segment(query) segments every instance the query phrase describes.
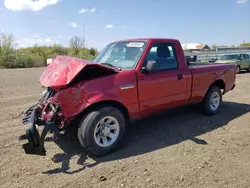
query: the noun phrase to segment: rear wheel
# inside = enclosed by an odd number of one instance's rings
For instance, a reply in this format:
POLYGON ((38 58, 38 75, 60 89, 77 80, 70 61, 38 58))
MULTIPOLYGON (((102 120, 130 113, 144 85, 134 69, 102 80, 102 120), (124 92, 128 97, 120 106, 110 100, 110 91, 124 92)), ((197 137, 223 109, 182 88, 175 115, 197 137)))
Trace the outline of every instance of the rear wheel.
POLYGON ((100 107, 94 110, 87 114, 86 118, 83 118, 78 130, 78 139, 82 147, 86 150, 89 155, 93 156, 97 156, 106 155, 111 153, 118 149, 124 136, 125 132, 126 125, 126 121, 122 113, 115 107, 106 106, 104 107, 100 107))
POLYGON ((203 112, 207 115, 213 115, 218 113, 221 103, 222 99, 222 95, 221 90, 218 86, 211 86, 206 95, 203 101, 203 105, 202 103, 203 108, 203 112))

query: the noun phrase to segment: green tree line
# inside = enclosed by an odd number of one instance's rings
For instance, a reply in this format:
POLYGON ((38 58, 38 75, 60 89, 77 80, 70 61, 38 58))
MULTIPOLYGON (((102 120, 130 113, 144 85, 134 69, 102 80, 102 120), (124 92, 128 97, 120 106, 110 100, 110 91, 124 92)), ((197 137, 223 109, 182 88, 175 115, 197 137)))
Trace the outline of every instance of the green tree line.
POLYGON ((7 68, 21 68, 38 67, 47 66, 47 59, 54 58, 59 55, 66 55, 76 57, 83 59, 90 60, 94 59, 98 55, 98 51, 94 48, 86 48, 84 44, 84 38, 77 36, 72 37, 69 41, 69 47, 65 47, 60 44, 55 44, 51 46, 42 46, 34 45, 33 47, 21 48, 17 48, 17 45, 12 34, 8 34, 0 33, 0 67, 7 68))

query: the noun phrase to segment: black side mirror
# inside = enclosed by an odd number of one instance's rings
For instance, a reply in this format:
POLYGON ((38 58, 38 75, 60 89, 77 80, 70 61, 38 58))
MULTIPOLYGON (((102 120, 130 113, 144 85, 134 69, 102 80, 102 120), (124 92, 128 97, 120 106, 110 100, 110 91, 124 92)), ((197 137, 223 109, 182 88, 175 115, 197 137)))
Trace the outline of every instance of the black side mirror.
POLYGON ((144 70, 146 70, 143 72, 151 73, 156 72, 157 68, 156 70, 156 61, 148 61, 144 70))
POLYGON ((186 60, 190 62, 196 62, 197 60, 197 55, 192 55, 194 56, 185 56, 186 60))

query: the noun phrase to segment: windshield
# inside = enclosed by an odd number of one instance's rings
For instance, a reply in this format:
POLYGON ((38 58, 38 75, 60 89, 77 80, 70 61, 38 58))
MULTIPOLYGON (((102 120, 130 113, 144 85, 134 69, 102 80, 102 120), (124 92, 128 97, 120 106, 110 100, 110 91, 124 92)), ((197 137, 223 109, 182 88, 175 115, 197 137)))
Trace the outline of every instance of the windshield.
POLYGON ((146 46, 146 42, 140 41, 126 41, 124 42, 119 42, 111 43, 107 45, 93 62, 96 63, 100 64, 104 64, 113 67, 117 67, 121 69, 130 69, 135 67, 139 60, 146 46))
POLYGON ((224 55, 219 59, 224 60, 231 60, 240 59, 240 56, 238 55, 224 55))

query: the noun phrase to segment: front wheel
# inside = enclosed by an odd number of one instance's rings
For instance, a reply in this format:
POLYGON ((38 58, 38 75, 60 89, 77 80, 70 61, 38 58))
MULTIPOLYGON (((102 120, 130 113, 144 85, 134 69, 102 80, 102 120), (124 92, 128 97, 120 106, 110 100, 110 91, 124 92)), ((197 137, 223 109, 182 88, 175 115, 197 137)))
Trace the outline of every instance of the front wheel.
POLYGON ((203 101, 203 112, 207 115, 213 115, 218 113, 221 103, 222 99, 222 95, 221 90, 220 88, 216 86, 212 86, 208 91, 203 101))
POLYGON ((124 136, 125 132, 126 125, 126 121, 122 113, 115 107, 106 106, 104 107, 100 107, 92 111, 86 115, 81 122, 78 131, 78 139, 82 147, 86 150, 89 155, 93 156, 97 156, 106 155, 111 153, 118 149, 124 136))

